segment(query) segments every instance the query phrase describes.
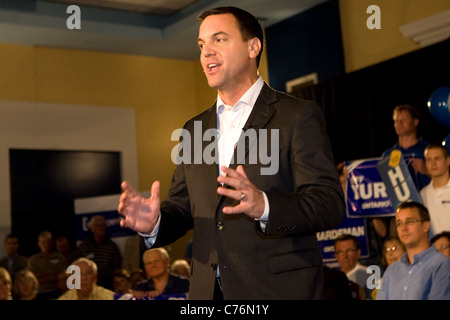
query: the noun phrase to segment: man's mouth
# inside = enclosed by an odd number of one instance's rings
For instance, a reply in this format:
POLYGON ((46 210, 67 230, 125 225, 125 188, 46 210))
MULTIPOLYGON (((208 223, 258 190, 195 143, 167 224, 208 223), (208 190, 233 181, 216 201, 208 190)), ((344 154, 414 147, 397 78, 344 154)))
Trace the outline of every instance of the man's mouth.
POLYGON ((212 63, 207 65, 208 69, 208 71, 213 71, 219 67, 219 64, 212 63))

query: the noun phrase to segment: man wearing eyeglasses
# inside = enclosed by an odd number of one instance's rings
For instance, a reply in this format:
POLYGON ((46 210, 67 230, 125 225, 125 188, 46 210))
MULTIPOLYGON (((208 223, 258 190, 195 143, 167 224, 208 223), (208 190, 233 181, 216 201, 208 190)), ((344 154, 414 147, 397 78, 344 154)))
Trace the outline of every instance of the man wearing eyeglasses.
POLYGON ((344 272, 348 278, 350 280, 358 284, 362 288, 366 285, 366 281, 369 276, 366 272, 368 266, 364 266, 359 263, 359 259, 361 255, 361 251, 360 246, 358 239, 354 236, 349 234, 343 234, 335 239, 335 256, 340 266, 340 270, 344 272))
POLYGON ((383 276, 383 280, 377 294, 377 300, 450 300, 450 259, 437 251, 435 247, 430 245, 429 237, 430 225, 430 216, 427 208, 421 204, 416 202, 408 201, 400 204, 397 209, 395 218, 395 222, 400 241, 406 246, 406 252, 401 259, 388 267, 383 276))

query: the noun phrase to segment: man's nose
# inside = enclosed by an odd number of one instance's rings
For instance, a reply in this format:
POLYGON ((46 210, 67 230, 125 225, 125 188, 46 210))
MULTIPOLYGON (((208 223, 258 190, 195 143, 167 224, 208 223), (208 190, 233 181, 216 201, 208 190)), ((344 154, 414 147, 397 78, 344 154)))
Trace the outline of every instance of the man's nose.
POLYGON ((211 45, 205 44, 204 43, 202 50, 202 55, 206 57, 208 57, 215 54, 215 51, 211 45))

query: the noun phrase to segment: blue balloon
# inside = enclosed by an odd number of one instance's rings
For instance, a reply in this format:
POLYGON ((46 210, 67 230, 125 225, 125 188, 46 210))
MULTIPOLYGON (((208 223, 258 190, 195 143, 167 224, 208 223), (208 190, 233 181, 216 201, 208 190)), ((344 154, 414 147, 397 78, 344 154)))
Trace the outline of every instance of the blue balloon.
POLYGON ((443 139, 442 145, 446 146, 449 152, 450 155, 450 134, 448 135, 447 136, 444 140, 443 139))
POLYGON ((432 116, 433 116, 435 120, 449 128, 450 128, 450 105, 449 107, 450 101, 450 87, 440 87, 434 91, 431 95, 427 104, 430 112, 432 116))

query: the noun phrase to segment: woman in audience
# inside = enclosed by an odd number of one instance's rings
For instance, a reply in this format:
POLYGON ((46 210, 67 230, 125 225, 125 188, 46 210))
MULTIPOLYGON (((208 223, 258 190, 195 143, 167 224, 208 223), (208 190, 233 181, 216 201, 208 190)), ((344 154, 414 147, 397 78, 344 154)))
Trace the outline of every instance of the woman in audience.
POLYGON ((38 280, 34 274, 28 269, 20 270, 16 275, 14 279, 13 294, 15 300, 32 300, 36 299, 39 286, 38 280))
POLYGON ((12 300, 12 295, 11 291, 12 287, 12 280, 10 275, 6 268, 0 267, 0 300, 12 300))

